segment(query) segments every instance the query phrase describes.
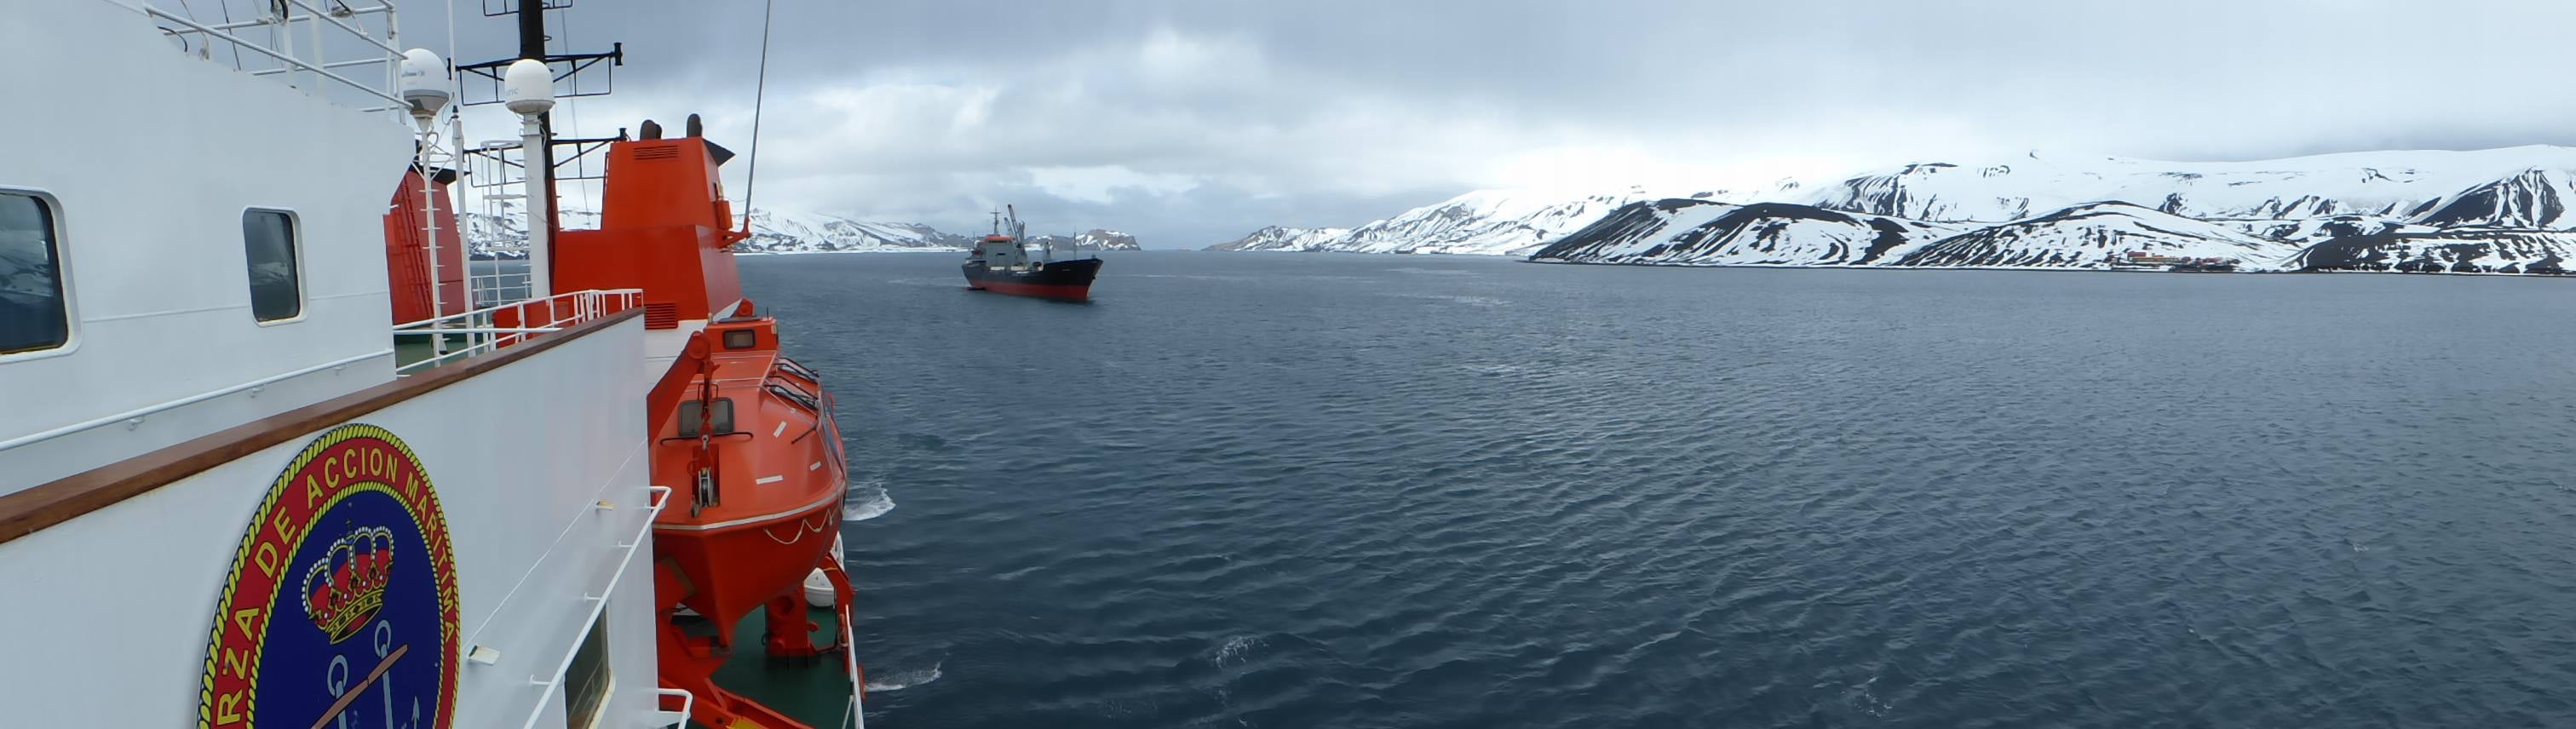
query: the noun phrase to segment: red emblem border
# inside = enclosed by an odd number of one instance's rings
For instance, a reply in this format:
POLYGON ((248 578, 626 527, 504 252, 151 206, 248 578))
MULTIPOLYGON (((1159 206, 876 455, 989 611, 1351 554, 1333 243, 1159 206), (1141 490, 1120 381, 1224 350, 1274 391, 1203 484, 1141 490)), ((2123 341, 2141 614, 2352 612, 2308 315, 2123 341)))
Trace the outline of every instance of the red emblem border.
MULTIPOLYGON (((370 491, 392 495, 404 506, 428 545, 441 608, 442 664, 447 672, 438 690, 435 729, 452 726, 459 653, 459 605, 452 548, 440 505, 424 466, 408 446, 384 427, 349 423, 326 432, 307 445, 273 482, 240 541, 212 621, 201 684, 198 729, 253 729, 256 725, 255 697, 266 634, 282 586, 296 576, 288 562, 310 534, 316 518, 350 495, 370 491)), ((288 721, 299 728, 312 718, 288 721)))

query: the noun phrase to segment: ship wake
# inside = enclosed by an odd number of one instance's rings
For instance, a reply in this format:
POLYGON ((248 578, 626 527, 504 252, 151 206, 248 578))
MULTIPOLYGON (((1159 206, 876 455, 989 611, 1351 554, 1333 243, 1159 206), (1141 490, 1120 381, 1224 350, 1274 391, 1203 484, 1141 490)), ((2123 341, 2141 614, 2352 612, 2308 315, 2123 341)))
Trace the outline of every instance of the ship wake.
POLYGON ((879 517, 893 510, 897 506, 881 482, 871 482, 866 484, 853 484, 850 490, 852 497, 846 500, 843 506, 844 523, 863 521, 879 517))
POLYGON ((935 681, 943 675, 940 662, 929 669, 894 673, 881 680, 871 680, 864 684, 864 690, 869 693, 879 693, 897 691, 927 684, 935 681))

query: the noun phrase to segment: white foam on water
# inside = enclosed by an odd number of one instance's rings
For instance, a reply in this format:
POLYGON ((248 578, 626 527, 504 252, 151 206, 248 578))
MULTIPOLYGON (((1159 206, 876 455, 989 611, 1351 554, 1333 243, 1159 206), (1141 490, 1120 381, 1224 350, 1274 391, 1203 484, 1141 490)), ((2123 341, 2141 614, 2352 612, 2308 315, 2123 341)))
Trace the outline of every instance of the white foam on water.
POLYGON ((941 668, 944 663, 934 663, 932 668, 925 670, 894 673, 881 680, 871 680, 864 684, 864 691, 871 693, 879 693, 897 691, 930 683, 942 677, 941 668))
POLYGON ((1874 676, 1853 689, 1848 695, 1850 705, 1862 713, 1874 718, 1885 718, 1893 708, 1891 704, 1874 694, 1871 688, 1880 677, 1874 676))
POLYGON ((1506 306, 1509 302, 1495 297, 1466 295, 1411 293, 1395 293, 1390 295, 1399 298, 1434 301, 1481 307, 1495 307, 1506 306))
POLYGON ((1242 660, 1246 652, 1261 645, 1261 640, 1254 636, 1241 635, 1228 638, 1219 647, 1214 658, 1214 663, 1220 667, 1242 660))
POLYGON ((869 520, 883 515, 893 510, 896 505, 882 484, 873 483, 862 486, 853 485, 852 492, 869 494, 844 503, 843 514, 845 523, 869 520))

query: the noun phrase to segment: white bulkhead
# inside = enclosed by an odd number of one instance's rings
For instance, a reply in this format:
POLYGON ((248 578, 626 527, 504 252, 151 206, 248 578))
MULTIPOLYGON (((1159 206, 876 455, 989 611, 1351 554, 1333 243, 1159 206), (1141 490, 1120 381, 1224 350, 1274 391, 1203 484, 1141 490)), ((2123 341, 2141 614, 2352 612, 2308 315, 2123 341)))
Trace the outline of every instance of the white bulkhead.
MULTIPOLYGON (((293 502, 305 492, 277 487, 305 455, 360 424, 389 432, 409 448, 438 498, 455 588, 455 613, 459 660, 448 671, 457 698, 444 727, 567 727, 570 703, 599 707, 581 726, 664 726, 676 721, 657 692, 644 394, 650 382, 640 318, 602 324, 435 388, 407 388, 394 372, 382 214, 414 151, 408 112, 391 95, 399 53, 371 66, 333 66, 335 73, 372 84, 372 92, 301 70, 264 75, 203 34, 169 31, 216 20, 135 0, 0 0, 0 91, 13 105, 0 122, 0 303, 14 317, 58 304, 66 335, 48 345, 34 314, 0 322, 0 336, 39 343, 0 355, 0 542, 0 624, 19 626, 0 665, 0 700, 13 726, 197 726, 213 675, 235 675, 208 640, 256 621, 223 613, 253 555, 262 505, 293 502), (167 480, 96 476, 192 452, 228 454, 167 480), (66 484, 151 484, 134 492, 65 509, 66 484), (326 400, 401 391, 398 402, 343 411, 326 400), (276 442, 244 452, 207 447, 245 433, 269 432, 276 442), (17 212, 40 209, 51 220, 36 231, 17 212)), ((395 643, 391 617, 356 612, 358 591, 328 591, 327 607, 296 603, 315 583, 348 560, 283 563, 276 620, 292 605, 309 624, 267 635, 265 672, 295 670, 332 650, 363 658, 367 642, 425 652, 385 654, 382 676, 315 663, 307 713, 354 712, 352 726, 400 725, 422 685, 384 678, 425 664, 439 641, 395 643), (334 614, 361 635, 331 637, 334 614)), ((290 40, 337 31, 311 14, 317 0, 281 0, 299 19, 277 35, 247 28, 243 38, 290 40)), ((333 515, 296 528, 296 538, 383 534, 333 515)), ((290 702, 263 703, 260 725, 311 725, 290 702)), ((416 570, 421 550, 393 549, 390 564, 416 570)), ((399 584, 381 593, 416 610, 418 594, 399 584)))
POLYGON ((0 444, 107 419, 108 423, 0 450, 0 493, 15 491, 148 450, 391 379, 392 367, 382 214, 413 150, 408 125, 397 112, 366 112, 332 101, 347 96, 290 87, 285 76, 254 77, 233 67, 228 53, 202 59, 187 53, 134 6, 107 0, 10 0, 0 3, 0 60, 21 72, 0 74, 0 97, 14 101, 0 119, 0 192, 36 195, 51 208, 72 330, 65 347, 0 356, 0 444), (300 312, 265 323, 254 314, 244 218, 254 211, 285 212, 295 238, 300 312), (135 417, 116 418, 252 383, 258 386, 135 417))

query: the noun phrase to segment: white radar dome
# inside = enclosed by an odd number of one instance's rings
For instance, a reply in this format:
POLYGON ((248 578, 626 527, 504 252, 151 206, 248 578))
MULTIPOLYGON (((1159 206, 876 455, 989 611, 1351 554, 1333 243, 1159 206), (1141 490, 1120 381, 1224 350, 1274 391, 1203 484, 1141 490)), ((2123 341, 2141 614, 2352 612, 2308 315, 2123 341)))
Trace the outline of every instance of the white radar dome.
POLYGON ((430 50, 416 48, 404 52, 400 66, 398 80, 398 95, 410 106, 413 117, 425 119, 435 116, 451 99, 445 61, 430 50))
POLYGON ((531 59, 520 59, 509 65, 504 73, 501 97, 509 111, 525 116, 532 116, 550 111, 555 102, 552 86, 553 80, 550 68, 543 62, 531 59))

